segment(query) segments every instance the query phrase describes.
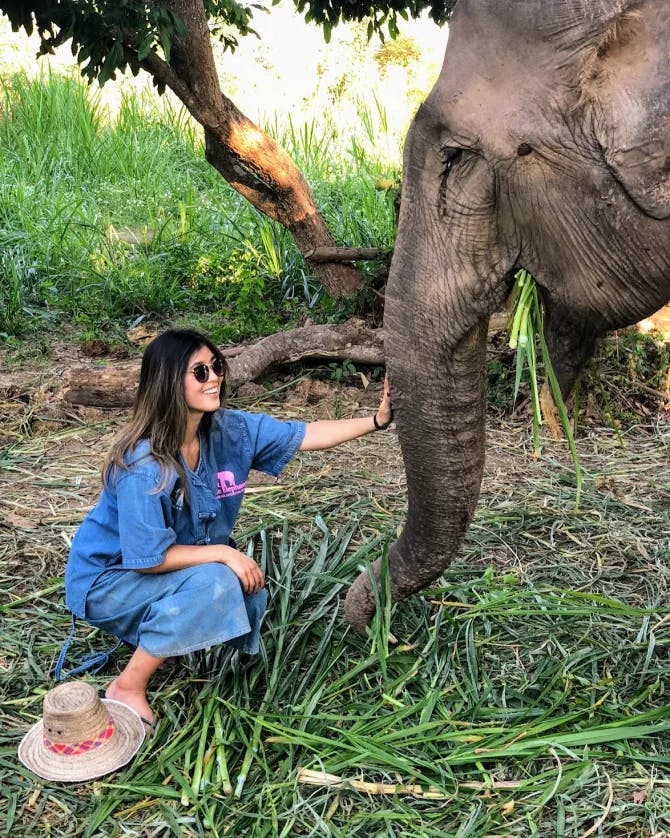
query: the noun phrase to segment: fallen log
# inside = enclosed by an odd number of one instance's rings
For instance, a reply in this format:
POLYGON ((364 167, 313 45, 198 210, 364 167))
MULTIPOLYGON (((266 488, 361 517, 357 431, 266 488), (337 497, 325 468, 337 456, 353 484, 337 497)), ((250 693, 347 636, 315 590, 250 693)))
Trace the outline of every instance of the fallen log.
POLYGON ((240 354, 228 359, 230 378, 232 383, 237 385, 256 379, 272 366, 279 363, 291 363, 307 359, 336 359, 374 365, 384 363, 382 329, 369 329, 361 320, 351 319, 340 325, 312 325, 274 334, 263 339, 240 354))
POLYGON ((139 377, 140 361, 131 362, 119 362, 112 365, 105 365, 99 362, 86 365, 79 365, 66 370, 64 378, 65 385, 60 395, 63 400, 71 404, 110 408, 132 406, 136 391, 139 377))
MULTIPOLYGON (((234 388, 260 377, 273 366, 307 360, 349 360, 354 363, 373 365, 384 364, 382 329, 369 329, 361 319, 353 318, 341 325, 311 325, 273 334, 250 346, 232 347, 222 350, 228 364, 230 385, 234 388)), ((71 404, 108 408, 129 407, 133 402, 139 377, 140 360, 110 364, 97 362, 73 367, 66 371, 61 398, 71 404)), ((489 333, 506 329, 507 316, 503 311, 493 315, 489 325, 489 333)))
MULTIPOLYGON (((308 359, 349 360, 355 363, 375 365, 384 363, 382 329, 369 329, 361 320, 352 319, 340 325, 312 325, 273 334, 250 346, 224 350, 229 370, 229 382, 234 387, 258 378, 273 365, 291 363, 308 359)), ((61 395, 64 401, 73 404, 100 407, 127 407, 133 403, 139 377, 140 360, 103 365, 94 363, 74 367, 65 372, 65 385, 61 395)))

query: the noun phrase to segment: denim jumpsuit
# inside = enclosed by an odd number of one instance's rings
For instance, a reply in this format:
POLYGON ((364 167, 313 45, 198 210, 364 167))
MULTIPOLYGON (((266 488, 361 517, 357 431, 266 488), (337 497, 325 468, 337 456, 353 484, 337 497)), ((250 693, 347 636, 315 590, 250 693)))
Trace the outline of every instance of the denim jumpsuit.
POLYGON ((161 564, 168 548, 174 545, 232 544, 231 532, 239 511, 250 469, 278 476, 298 450, 307 426, 299 421, 282 422, 266 415, 221 408, 211 415, 211 421, 200 430, 200 460, 194 472, 182 462, 188 483, 190 501, 185 500, 184 488, 176 472, 171 472, 165 486, 159 490, 161 468, 150 452, 148 440, 141 440, 126 458, 127 469, 120 469, 109 479, 96 506, 87 515, 74 537, 65 572, 66 604, 74 615, 157 657, 172 657, 226 642, 251 655, 259 650, 259 631, 268 598, 265 589, 246 596, 236 575, 225 564, 209 563, 163 573, 149 574, 138 571, 161 564))

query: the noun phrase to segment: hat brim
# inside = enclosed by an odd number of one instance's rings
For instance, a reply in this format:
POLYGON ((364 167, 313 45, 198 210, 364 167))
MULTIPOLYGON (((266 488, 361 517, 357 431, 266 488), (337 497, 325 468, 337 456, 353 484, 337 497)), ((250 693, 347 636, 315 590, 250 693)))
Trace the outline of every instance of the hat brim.
POLYGON ((28 768, 43 779, 65 782, 81 782, 97 778, 120 768, 124 765, 137 753, 146 735, 145 727, 139 714, 127 705, 108 699, 102 699, 114 722, 114 734, 102 745, 79 755, 66 755, 53 752, 43 742, 43 721, 41 720, 32 727, 23 738, 18 749, 19 760, 28 768))

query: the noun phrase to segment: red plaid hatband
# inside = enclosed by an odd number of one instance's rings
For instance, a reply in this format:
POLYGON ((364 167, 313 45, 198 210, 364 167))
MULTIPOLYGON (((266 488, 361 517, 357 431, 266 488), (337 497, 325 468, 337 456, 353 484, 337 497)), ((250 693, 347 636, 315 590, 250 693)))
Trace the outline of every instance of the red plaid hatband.
POLYGON ((76 743, 59 743, 50 741, 46 736, 43 736, 43 741, 47 748, 55 753, 70 756, 74 756, 82 754, 94 749, 105 743, 114 733, 115 727, 113 719, 110 717, 107 727, 99 734, 95 737, 76 743))

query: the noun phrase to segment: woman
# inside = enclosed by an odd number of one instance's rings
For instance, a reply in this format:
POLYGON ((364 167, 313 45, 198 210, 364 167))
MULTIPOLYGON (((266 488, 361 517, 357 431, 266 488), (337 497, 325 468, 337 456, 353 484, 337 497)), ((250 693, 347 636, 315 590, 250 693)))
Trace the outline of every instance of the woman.
POLYGON ((277 476, 299 450, 324 450, 389 425, 392 415, 387 381, 378 413, 373 417, 303 423, 296 421, 281 422, 269 416, 223 408, 226 363, 218 348, 205 336, 193 330, 170 330, 157 337, 145 350, 133 415, 109 452, 103 468, 103 492, 75 535, 65 573, 66 602, 75 617, 82 618, 136 647, 125 669, 107 686, 106 697, 131 706, 150 726, 154 717, 145 693, 149 679, 164 659, 225 642, 252 655, 258 651, 260 625, 267 602, 263 572, 253 559, 236 549, 231 533, 241 503, 249 471, 255 469, 277 476))

